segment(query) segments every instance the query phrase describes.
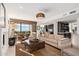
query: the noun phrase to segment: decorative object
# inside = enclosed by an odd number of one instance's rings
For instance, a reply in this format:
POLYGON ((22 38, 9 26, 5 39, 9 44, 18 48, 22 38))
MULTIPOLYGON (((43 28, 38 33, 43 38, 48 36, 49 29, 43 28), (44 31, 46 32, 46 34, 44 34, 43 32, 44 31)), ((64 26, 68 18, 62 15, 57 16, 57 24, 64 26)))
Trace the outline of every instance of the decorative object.
POLYGON ((6 24, 6 9, 3 3, 0 3, 0 26, 1 28, 5 28, 6 24))
POLYGON ((12 37, 10 38, 9 39, 9 43, 8 41, 9 46, 14 46, 15 45, 16 37, 12 37))

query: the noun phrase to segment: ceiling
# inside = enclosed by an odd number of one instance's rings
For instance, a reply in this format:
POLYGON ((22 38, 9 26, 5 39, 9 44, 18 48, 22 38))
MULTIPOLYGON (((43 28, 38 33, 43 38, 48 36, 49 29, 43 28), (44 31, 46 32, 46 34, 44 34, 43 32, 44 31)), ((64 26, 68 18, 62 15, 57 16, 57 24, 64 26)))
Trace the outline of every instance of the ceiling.
POLYGON ((67 12, 74 9, 79 8, 79 3, 4 3, 4 4, 6 7, 8 17, 12 18, 23 19, 28 20, 41 22, 42 21, 47 21, 48 20, 49 22, 50 17, 53 21, 54 18, 57 18, 57 16, 67 12), (43 11, 44 12, 46 16, 44 20, 37 20, 36 17, 35 17, 37 12, 39 12, 39 10, 43 11))

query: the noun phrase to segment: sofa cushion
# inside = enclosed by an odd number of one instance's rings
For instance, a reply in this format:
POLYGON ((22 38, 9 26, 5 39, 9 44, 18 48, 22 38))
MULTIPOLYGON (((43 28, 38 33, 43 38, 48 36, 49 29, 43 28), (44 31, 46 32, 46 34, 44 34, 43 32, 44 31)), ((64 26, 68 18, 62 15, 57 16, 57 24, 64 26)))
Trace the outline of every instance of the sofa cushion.
POLYGON ((57 40, 61 40, 65 37, 62 35, 54 35, 55 39, 57 40))
POLYGON ((58 43, 57 40, 53 39, 45 39, 48 41, 52 43, 56 43, 57 44, 58 43))
POLYGON ((55 39, 54 35, 51 34, 47 37, 50 39, 55 39))
POLYGON ((47 37, 49 36, 49 33, 47 32, 46 31, 44 36, 47 37))

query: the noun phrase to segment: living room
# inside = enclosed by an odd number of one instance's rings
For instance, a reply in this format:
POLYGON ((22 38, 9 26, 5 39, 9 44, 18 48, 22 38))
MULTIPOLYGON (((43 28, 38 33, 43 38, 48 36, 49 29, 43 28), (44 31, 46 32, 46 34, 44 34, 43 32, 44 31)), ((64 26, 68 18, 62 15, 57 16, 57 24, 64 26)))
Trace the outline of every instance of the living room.
POLYGON ((11 55, 9 51, 7 55, 7 52, 9 48, 13 50, 10 51, 14 50, 15 54, 12 56, 62 56, 60 55, 65 56, 63 55, 68 56, 78 56, 79 54, 78 50, 79 50, 78 46, 79 42, 77 41, 79 41, 78 37, 79 31, 79 26, 78 28, 79 24, 79 3, 54 3, 56 4, 52 3, 36 3, 38 4, 32 3, 28 3, 30 4, 24 3, 0 3, 2 9, 1 9, 2 11, 1 12, 2 16, 0 16, 5 18, 2 18, 1 18, 0 27, 1 34, 0 37, 2 40, 0 42, 1 46, 0 44, 0 53, 1 51, 0 55, 6 55, 4 56, 9 55, 7 56, 11 55), (6 20, 5 17, 5 15, 6 16, 6 20), (3 19, 5 20, 3 21, 2 19, 3 19), (29 39, 29 43, 28 41, 29 39))

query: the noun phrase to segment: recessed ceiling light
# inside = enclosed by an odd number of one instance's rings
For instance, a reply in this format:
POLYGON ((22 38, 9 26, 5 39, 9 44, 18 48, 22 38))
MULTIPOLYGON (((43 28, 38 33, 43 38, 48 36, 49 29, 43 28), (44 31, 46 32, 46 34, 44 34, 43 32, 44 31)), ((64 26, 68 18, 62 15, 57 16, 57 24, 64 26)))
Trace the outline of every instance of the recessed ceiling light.
POLYGON ((21 6, 18 8, 23 9, 23 7, 21 6))

